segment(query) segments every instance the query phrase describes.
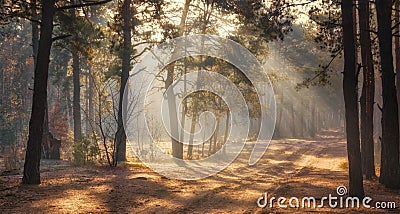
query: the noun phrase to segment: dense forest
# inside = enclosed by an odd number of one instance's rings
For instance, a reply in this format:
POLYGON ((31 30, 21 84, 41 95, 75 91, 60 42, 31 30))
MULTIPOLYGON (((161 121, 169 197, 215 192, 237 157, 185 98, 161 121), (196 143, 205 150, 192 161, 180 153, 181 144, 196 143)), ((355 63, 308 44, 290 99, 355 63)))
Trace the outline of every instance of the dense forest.
POLYGON ((105 212, 134 213, 141 212, 194 213, 357 212, 400 212, 400 134, 399 130, 400 72, 400 0, 189 0, 0 0, 0 213, 101 213, 105 212), (331 205, 331 194, 341 199, 340 205, 331 205), (292 207, 295 196, 298 204, 292 207))

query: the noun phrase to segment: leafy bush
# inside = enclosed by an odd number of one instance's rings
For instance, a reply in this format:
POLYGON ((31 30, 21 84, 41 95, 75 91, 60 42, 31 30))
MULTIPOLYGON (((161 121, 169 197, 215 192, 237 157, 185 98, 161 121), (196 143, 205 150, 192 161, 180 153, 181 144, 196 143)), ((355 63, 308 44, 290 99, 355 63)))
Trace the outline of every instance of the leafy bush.
POLYGON ((97 158, 98 155, 100 155, 100 150, 96 143, 94 146, 90 141, 89 139, 83 137, 82 141, 74 143, 73 148, 73 153, 74 163, 78 165, 83 165, 89 162, 94 162, 97 158))

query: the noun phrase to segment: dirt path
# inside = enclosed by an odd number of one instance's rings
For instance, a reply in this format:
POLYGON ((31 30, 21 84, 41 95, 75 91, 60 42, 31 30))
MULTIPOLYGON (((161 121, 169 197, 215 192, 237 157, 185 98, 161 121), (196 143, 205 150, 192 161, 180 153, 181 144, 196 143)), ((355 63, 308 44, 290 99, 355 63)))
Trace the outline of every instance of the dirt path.
MULTIPOLYGON (((341 167, 346 160, 346 146, 343 135, 339 132, 328 132, 312 140, 290 139, 272 141, 270 147, 260 162, 253 166, 247 166, 248 155, 246 151, 231 165, 222 172, 209 178, 196 181, 179 181, 166 178, 157 174, 140 164, 129 162, 125 166, 112 169, 105 167, 73 167, 64 162, 51 163, 51 167, 45 167, 42 176, 43 183, 39 186, 23 186, 19 185, 21 175, 2 176, 0 182, 0 213, 41 213, 45 212, 56 213, 101 213, 105 212, 132 213, 144 212, 149 213, 224 213, 228 212, 237 213, 303 212, 307 211, 316 212, 335 212, 344 213, 360 211, 367 213, 373 212, 390 212, 400 213, 400 209, 385 210, 351 209, 331 209, 327 207, 314 209, 293 208, 283 209, 276 206, 272 208, 258 208, 256 203, 258 198, 262 196, 267 192, 268 196, 298 197, 312 196, 318 199, 329 194, 336 195, 336 188, 341 185, 347 186, 347 179, 346 170, 341 167)), ((392 191, 386 190, 374 181, 365 181, 366 194, 376 201, 395 201, 400 206, 400 191, 392 191)))

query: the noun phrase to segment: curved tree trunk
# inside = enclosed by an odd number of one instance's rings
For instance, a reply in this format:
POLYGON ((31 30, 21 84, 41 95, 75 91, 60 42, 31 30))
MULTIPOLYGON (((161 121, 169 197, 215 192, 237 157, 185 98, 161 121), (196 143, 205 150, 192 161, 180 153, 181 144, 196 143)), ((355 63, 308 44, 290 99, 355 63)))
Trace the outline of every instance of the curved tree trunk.
POLYGON ((44 0, 42 4, 42 13, 40 33, 40 38, 36 65, 34 75, 34 82, 33 97, 31 117, 29 125, 29 136, 27 146, 22 183, 27 184, 40 184, 40 174, 39 167, 40 169, 41 147, 43 130, 43 126, 45 110, 45 105, 47 96, 47 92, 48 70, 50 53, 52 42, 53 21, 55 9, 55 0, 44 0))

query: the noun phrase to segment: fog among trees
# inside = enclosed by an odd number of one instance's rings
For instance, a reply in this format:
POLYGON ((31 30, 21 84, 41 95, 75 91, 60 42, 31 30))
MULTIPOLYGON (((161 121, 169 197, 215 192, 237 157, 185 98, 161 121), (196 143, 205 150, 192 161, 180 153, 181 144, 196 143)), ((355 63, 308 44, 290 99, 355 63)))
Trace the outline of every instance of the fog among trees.
POLYGON ((355 212, 400 212, 400 137, 399 133, 400 71, 400 1, 394 0, 227 0, 68 0, 1 0, 0 12, 0 213, 38 213, 102 213, 107 212, 130 213, 206 213, 355 212), (343 208, 321 205, 329 194, 346 198, 357 197, 361 201, 369 197, 371 207, 343 208), (279 197, 298 197, 300 202, 296 209, 286 200, 287 209, 280 207, 279 197), (256 163, 248 165, 253 154, 264 146, 269 146, 256 163), (317 206, 301 207, 301 197, 315 197, 317 206), (202 162, 222 156, 209 170, 202 171, 202 162), (247 55, 227 44, 236 44, 252 56, 247 55), (187 40, 195 35, 204 35, 201 40, 187 40), (166 52, 172 60, 156 57, 166 52), (259 206, 260 196, 269 205, 259 206), (238 111, 234 108, 244 103, 246 107, 238 111), (345 194, 339 193, 339 187, 345 187, 345 194), (206 175, 192 179, 192 174, 206 175), (229 62, 223 57, 234 59, 235 63, 229 62), (229 99, 223 97, 241 93, 229 99), (240 147, 240 154, 232 152, 240 147), (219 51, 221 56, 211 56, 219 51), (260 88, 269 92, 264 95, 260 88))

